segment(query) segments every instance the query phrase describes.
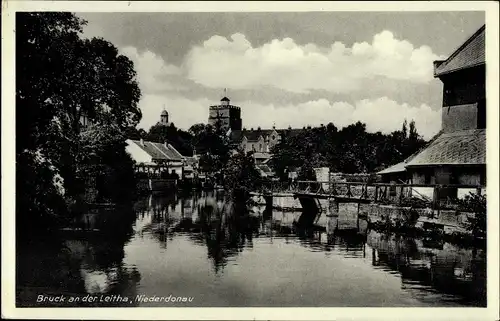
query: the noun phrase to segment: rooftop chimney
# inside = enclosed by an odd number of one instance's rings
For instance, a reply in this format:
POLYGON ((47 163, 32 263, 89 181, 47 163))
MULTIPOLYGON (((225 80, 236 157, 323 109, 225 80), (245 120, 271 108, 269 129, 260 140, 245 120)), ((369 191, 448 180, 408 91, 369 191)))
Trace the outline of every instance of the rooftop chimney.
POLYGON ((434 62, 433 60, 434 71, 434 75, 436 75, 437 70, 440 66, 441 64, 445 62, 445 60, 435 60, 434 62))
POLYGON ((140 140, 140 143, 143 147, 144 145, 144 141, 142 137, 140 140))

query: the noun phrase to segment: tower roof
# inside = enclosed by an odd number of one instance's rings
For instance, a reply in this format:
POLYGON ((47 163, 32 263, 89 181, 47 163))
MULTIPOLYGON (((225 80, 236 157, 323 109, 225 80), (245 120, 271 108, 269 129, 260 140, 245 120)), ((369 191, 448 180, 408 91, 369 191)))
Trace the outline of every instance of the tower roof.
POLYGON ((220 100, 223 101, 230 101, 230 99, 225 96, 220 100))
POLYGON ((485 25, 484 25, 464 42, 455 52, 451 54, 449 58, 443 61, 434 61, 435 68, 434 73, 435 77, 436 77, 456 71, 473 67, 478 65, 485 64, 485 25))
POLYGON ((165 110, 163 110, 161 114, 161 116, 168 116, 168 112, 165 110))

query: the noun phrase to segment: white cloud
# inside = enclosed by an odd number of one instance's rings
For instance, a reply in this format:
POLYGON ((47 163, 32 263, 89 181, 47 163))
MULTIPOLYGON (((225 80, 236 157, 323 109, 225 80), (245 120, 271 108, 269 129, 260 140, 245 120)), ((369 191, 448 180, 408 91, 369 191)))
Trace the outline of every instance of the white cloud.
POLYGON ((143 93, 149 93, 167 90, 184 90, 185 88, 176 84, 173 79, 182 75, 182 70, 177 66, 169 64, 160 56, 150 51, 139 52, 136 47, 125 47, 120 50, 120 53, 126 56, 133 61, 135 69, 137 73, 137 78, 140 88, 143 93))
MULTIPOLYGON (((270 128, 274 125, 278 128, 286 128, 290 125, 294 128, 301 128, 308 125, 317 126, 331 122, 335 124, 339 129, 359 121, 367 123, 367 131, 372 132, 380 131, 386 133, 401 129, 402 124, 405 119, 409 121, 415 120, 418 132, 428 140, 439 131, 441 124, 441 115, 440 110, 432 110, 428 105, 412 106, 405 104, 400 104, 386 97, 370 100, 360 100, 353 105, 345 102, 330 102, 325 99, 320 99, 303 103, 282 105, 274 104, 262 104, 257 102, 247 101, 235 104, 241 105, 243 125, 247 129, 260 127, 265 128, 270 128)), ((170 120, 179 128, 187 129, 195 123, 207 123, 209 105, 216 103, 206 98, 196 100, 180 97, 167 97, 156 95, 145 95, 139 105, 143 113, 143 118, 139 126, 147 130, 159 121, 161 112, 164 104, 169 114, 170 120)))
POLYGON ((408 41, 395 39, 391 31, 384 31, 375 35, 371 43, 356 43, 350 48, 339 42, 335 42, 328 48, 320 48, 314 44, 298 45, 290 37, 282 40, 275 39, 259 47, 253 47, 243 34, 235 33, 229 39, 219 36, 213 36, 201 45, 193 47, 186 57, 184 64, 190 79, 202 85, 213 88, 253 89, 263 86, 269 86, 300 93, 316 89, 334 92, 349 92, 363 89, 362 80, 371 79, 375 81, 380 77, 426 84, 432 79, 433 66, 432 61, 440 58, 427 46, 416 48, 408 41))

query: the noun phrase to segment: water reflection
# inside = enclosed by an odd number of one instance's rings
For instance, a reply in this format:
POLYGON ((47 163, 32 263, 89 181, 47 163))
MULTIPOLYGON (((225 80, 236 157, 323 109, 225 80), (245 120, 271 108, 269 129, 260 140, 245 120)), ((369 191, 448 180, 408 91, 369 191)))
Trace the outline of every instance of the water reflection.
MULTIPOLYGON (((135 286, 141 279, 140 273, 136 267, 123 265, 123 260, 125 253, 123 248, 133 234, 132 223, 135 219, 135 214, 130 205, 110 210, 102 210, 98 215, 98 219, 89 220, 92 225, 87 230, 69 231, 64 231, 58 239, 37 244, 33 243, 27 248, 18 248, 16 269, 16 305, 21 306, 38 306, 37 301, 41 296, 50 297, 64 295, 66 300, 62 302, 44 302, 44 306, 101 306, 96 302, 84 302, 80 299, 86 294, 97 294, 106 293, 110 295, 118 294, 123 295, 135 295, 135 286), (68 302, 70 297, 81 298, 72 302, 68 302)), ((108 305, 122 305, 119 301, 108 305)))
MULTIPOLYGON (((140 200, 132 206, 100 212, 89 231, 67 233, 61 242, 35 246, 18 252, 17 304, 21 306, 41 306, 35 302, 40 294, 64 294, 76 296, 107 294, 130 298, 130 301, 64 303, 70 306, 146 306, 134 299, 138 295, 190 295, 198 297, 190 306, 486 306, 486 259, 484 250, 463 248, 447 243, 439 243, 382 234, 372 231, 363 234, 338 231, 334 234, 327 234, 324 229, 304 228, 299 225, 301 212, 282 212, 261 208, 250 210, 235 209, 235 204, 225 203, 223 195, 215 192, 189 195, 153 195, 140 200)), ((45 302, 42 306, 65 305, 45 302)))

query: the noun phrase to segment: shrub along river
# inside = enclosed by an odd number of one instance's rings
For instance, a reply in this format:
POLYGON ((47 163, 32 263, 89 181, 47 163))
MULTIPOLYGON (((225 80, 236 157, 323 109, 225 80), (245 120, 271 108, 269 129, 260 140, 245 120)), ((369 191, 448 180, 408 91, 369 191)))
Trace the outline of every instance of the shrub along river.
POLYGON ((60 241, 39 243, 17 253, 17 294, 16 301, 18 306, 158 306, 269 307, 335 307, 360 306, 375 307, 486 306, 486 255, 483 249, 461 247, 451 244, 384 234, 370 230, 366 233, 344 232, 329 235, 323 230, 299 230, 294 223, 302 213, 295 212, 270 211, 255 207, 250 213, 239 213, 223 202, 223 196, 212 192, 195 195, 154 195, 139 200, 135 205, 88 215, 82 222, 95 230, 82 232, 68 231, 60 241))

